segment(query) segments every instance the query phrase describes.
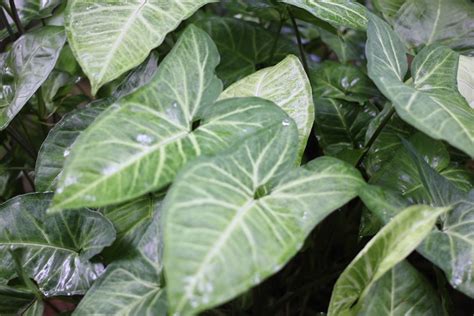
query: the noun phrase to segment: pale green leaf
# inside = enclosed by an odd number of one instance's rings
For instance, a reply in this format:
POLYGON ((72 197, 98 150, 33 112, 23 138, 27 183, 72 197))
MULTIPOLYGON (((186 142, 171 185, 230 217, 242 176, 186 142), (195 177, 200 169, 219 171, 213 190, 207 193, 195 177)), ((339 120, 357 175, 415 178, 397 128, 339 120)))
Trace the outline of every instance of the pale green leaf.
POLYGON ((424 45, 439 44, 446 46, 459 51, 474 52, 474 2, 467 0, 406 0, 394 18, 394 28, 397 33, 403 39, 412 47, 418 48, 424 45))
POLYGON ((466 100, 469 103, 470 107, 474 109, 474 57, 460 56, 459 63, 457 81, 459 91, 466 100))
POLYGON ((362 5, 355 1, 347 0, 333 0, 329 1, 325 0, 280 0, 280 2, 290 4, 305 10, 317 17, 335 26, 347 27, 364 31, 367 27, 367 9, 362 5))
POLYGON ((329 308, 328 315, 339 315, 357 313, 360 307, 359 303, 365 299, 376 281, 383 277, 387 272, 399 263, 412 252, 429 233, 435 225, 438 217, 451 209, 449 208, 435 208, 423 205, 414 205, 404 210, 390 221, 364 248, 349 265, 340 276, 334 287, 329 308))
POLYGON ((452 145, 474 157, 474 112, 457 90, 456 80, 457 74, 459 55, 447 47, 432 46, 424 48, 415 58, 412 65, 413 84, 407 84, 403 82, 408 66, 405 48, 398 37, 383 20, 371 14, 368 30, 367 52, 369 75, 379 88, 392 102, 401 118, 421 131, 434 138, 448 141, 452 145))
POLYGON ((84 132, 80 135, 71 151, 60 179, 54 200, 54 209, 75 208, 86 206, 101 206, 123 202, 161 188, 170 183, 180 168, 190 160, 200 155, 211 155, 237 144, 244 138, 258 131, 269 127, 288 119, 284 112, 272 102, 257 98, 228 99, 213 104, 221 92, 221 82, 214 76, 214 69, 219 60, 217 50, 208 36, 204 31, 192 26, 185 31, 173 50, 162 62, 156 75, 148 85, 119 101, 110 107, 84 132))
POLYGON ((104 274, 92 287, 81 301, 73 315, 89 315, 93 314, 112 315, 158 315, 166 316, 167 306, 164 291, 161 285, 161 252, 162 244, 161 239, 160 222, 161 214, 157 211, 145 232, 137 236, 136 248, 130 248, 126 253, 127 257, 115 261, 109 266, 104 274))
POLYGON ((96 1, 84 0, 73 0, 68 2, 65 25, 69 43, 76 57, 82 68, 91 81, 93 94, 95 94, 101 86, 142 63, 149 54, 151 50, 160 45, 168 33, 176 28, 182 21, 190 16, 203 5, 215 1, 211 0, 174 0, 170 1, 152 0, 113 1, 103 0, 96 1))
POLYGON ((443 307, 437 294, 427 279, 406 261, 402 261, 395 266, 378 280, 373 285, 363 301, 359 303, 361 307, 360 315, 370 316, 391 315, 414 315, 439 316, 444 315, 443 311, 443 307))
POLYGON ((46 210, 51 200, 52 194, 30 194, 13 198, 0 206, 0 215, 2 219, 0 223, 0 284, 5 284, 16 276, 15 263, 10 252, 14 251, 15 255, 19 258, 25 273, 38 284, 40 290, 47 296, 83 294, 103 271, 103 266, 98 263, 92 263, 88 261, 104 248, 112 243, 115 237, 115 232, 111 223, 98 213, 84 209, 79 212, 58 213, 50 216, 46 216, 46 210))
POLYGON ((254 96, 269 100, 282 108, 296 123, 299 133, 299 147, 298 152, 301 159, 307 143, 314 119, 314 105, 312 99, 311 85, 301 63, 297 57, 291 55, 275 66, 263 69, 255 73, 240 80, 229 87, 220 95, 219 99, 254 96))
POLYGON ((258 24, 234 18, 212 17, 197 21, 195 25, 206 31, 211 37, 215 43, 219 51, 221 58, 221 62, 216 70, 218 75, 223 81, 226 86, 242 78, 255 72, 258 65, 266 64, 272 64, 281 60, 291 53, 296 54, 297 50, 293 43, 282 36, 279 39, 275 45, 275 34, 269 31, 258 24))
POLYGON ((1 80, 0 87, 0 130, 6 128, 12 119, 16 116, 47 78, 50 73, 53 69, 66 39, 62 27, 46 26, 28 33, 19 38, 13 45, 9 51, 0 55, 0 76, 1 80))
POLYGON ((171 313, 193 314, 225 302, 243 292, 279 270, 302 246, 305 239, 314 227, 329 214, 355 197, 357 189, 363 182, 359 173, 349 165, 333 158, 326 157, 315 160, 300 168, 293 167, 297 149, 297 129, 292 122, 264 130, 259 134, 247 139, 239 148, 228 154, 209 159, 202 158, 191 164, 178 176, 165 199, 163 208, 165 224, 164 239, 164 258, 168 298, 171 313))

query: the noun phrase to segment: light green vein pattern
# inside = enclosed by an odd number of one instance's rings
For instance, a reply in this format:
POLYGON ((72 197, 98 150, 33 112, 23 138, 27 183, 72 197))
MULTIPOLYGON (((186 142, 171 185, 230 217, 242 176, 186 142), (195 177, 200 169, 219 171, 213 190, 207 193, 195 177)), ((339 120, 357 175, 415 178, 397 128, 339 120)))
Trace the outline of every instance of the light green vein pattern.
POLYGON ((90 0, 73 0, 68 2, 65 24, 69 42, 76 57, 92 84, 92 93, 95 94, 102 85, 118 77, 125 72, 137 66, 144 61, 152 49, 160 45, 168 32, 173 30, 185 19, 192 15, 198 8, 214 0, 130 0, 126 1, 90 0))
POLYGON ((289 122, 268 129, 250 138, 232 153, 211 159, 202 158, 190 165, 178 176, 164 201, 163 208, 165 224, 164 258, 170 313, 176 312, 185 315, 194 314, 229 300, 276 272, 301 248, 306 237, 317 224, 332 211, 354 198, 358 188, 363 182, 357 170, 339 160, 327 157, 315 160, 301 168, 293 168, 297 150, 297 132, 294 122, 289 122))
POLYGON ((333 0, 329 1, 325 0, 280 0, 280 2, 290 4, 305 10, 317 17, 337 27, 349 27, 358 30, 365 31, 367 27, 367 11, 364 6, 354 1, 348 0, 333 0))
POLYGON ((474 158, 474 110, 470 108, 467 102, 458 91, 456 84, 459 55, 449 48, 438 46, 429 46, 423 49, 413 60, 411 71, 413 78, 413 84, 405 84, 403 80, 408 68, 405 46, 387 23, 371 13, 368 29, 368 40, 366 50, 367 54, 369 75, 379 88, 393 103, 397 112, 402 119, 433 138, 445 140, 474 158))
POLYGON ((257 131, 287 119, 285 112, 270 101, 257 98, 245 98, 224 100, 213 104, 222 91, 222 84, 213 71, 220 60, 216 48, 207 33, 191 25, 183 34, 174 48, 161 63, 156 75, 149 84, 112 105, 96 119, 92 125, 78 137, 65 164, 64 170, 59 180, 54 201, 54 209, 75 208, 86 206, 102 206, 123 202, 161 188, 171 182, 180 168, 190 160, 202 154, 212 155, 229 147, 257 131), (195 129, 194 123, 199 123, 199 127, 195 129))
POLYGON ((409 255, 430 232, 434 226, 438 217, 448 211, 451 208, 435 208, 423 205, 414 205, 404 210, 390 221, 364 248, 344 271, 339 278, 333 290, 328 313, 329 316, 349 315, 357 313, 359 305, 352 306, 358 301, 361 302, 366 296, 375 282, 402 260, 409 255))
POLYGON ((299 142, 298 157, 302 157, 314 120, 314 105, 312 100, 311 85, 299 59, 295 55, 290 55, 278 64, 272 67, 266 68, 244 78, 233 84, 229 87, 220 95, 219 99, 253 96, 260 97, 271 101, 282 108, 296 123, 299 133, 299 142))

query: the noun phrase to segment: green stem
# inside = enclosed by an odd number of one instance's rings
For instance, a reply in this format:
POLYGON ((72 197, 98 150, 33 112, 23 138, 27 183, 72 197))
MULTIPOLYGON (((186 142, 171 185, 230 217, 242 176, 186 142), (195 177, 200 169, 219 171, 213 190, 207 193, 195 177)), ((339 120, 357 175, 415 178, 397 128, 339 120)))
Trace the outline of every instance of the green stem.
POLYGON ((11 10, 11 14, 17 28, 20 34, 21 35, 23 35, 25 33, 25 29, 24 29, 19 16, 18 11, 15 4, 14 0, 9 0, 9 2, 11 10))
POLYGON ((280 19, 277 31, 275 34, 275 38, 271 51, 269 60, 270 62, 273 60, 274 56, 275 55, 279 40, 281 31, 284 23, 284 21, 281 15, 280 14, 280 19))
POLYGON ((25 152, 32 158, 36 161, 36 153, 29 147, 28 146, 21 136, 15 130, 10 127, 7 127, 6 131, 19 146, 24 149, 25 152))
POLYGON ((390 120, 394 114, 396 109, 392 106, 388 114, 382 121, 372 136, 369 140, 364 148, 363 154, 361 156, 358 160, 356 164, 356 166, 360 169, 362 169, 362 163, 365 158, 378 137, 390 120))
POLYGON ((1 8, 0 9, 0 19, 3 25, 5 25, 6 28, 8 32, 9 36, 12 42, 15 38, 15 34, 9 23, 4 11, 3 7, 1 8))
POLYGON ((288 7, 288 13, 291 20, 292 24, 296 37, 298 45, 301 60, 306 73, 309 74, 309 69, 307 61, 302 42, 300 33, 295 19, 290 9, 288 7))

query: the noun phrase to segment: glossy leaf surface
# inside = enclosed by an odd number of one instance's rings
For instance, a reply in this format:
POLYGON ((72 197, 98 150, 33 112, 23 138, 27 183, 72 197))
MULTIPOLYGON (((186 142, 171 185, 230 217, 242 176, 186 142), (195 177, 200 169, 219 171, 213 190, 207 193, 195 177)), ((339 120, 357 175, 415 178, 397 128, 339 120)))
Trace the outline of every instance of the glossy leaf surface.
POLYGON ((65 37, 63 29, 59 27, 47 26, 28 33, 19 38, 13 45, 11 50, 0 55, 1 82, 0 85, 0 130, 6 128, 11 121, 25 105, 47 78, 54 67, 60 52, 65 42, 65 37))
POLYGON ((142 63, 148 55, 150 51, 161 44, 167 33, 175 29, 182 21, 190 16, 202 6, 213 1, 209 0, 175 0, 169 1, 151 0, 147 1, 137 0, 123 2, 102 0, 98 1, 82 0, 69 1, 67 11, 65 24, 69 43, 80 65, 92 83, 92 93, 95 94, 101 86, 142 63))
POLYGON ((297 131, 293 122, 265 130, 246 141, 232 153, 211 159, 200 159, 186 168, 175 181, 164 202, 163 211, 165 215, 165 255, 164 259, 167 282, 167 292, 171 311, 186 314, 196 313, 229 300, 277 271, 300 249, 305 238, 317 224, 331 212, 353 198, 363 181, 358 172, 347 164, 336 159, 327 157, 315 160, 300 168, 293 168, 297 150, 297 131))
POLYGON ((160 212, 156 212, 149 226, 144 233, 137 237, 136 247, 131 247, 121 255, 127 256, 109 265, 105 273, 93 286, 87 293, 75 311, 73 315, 88 315, 93 314, 116 315, 166 315, 167 306, 164 291, 161 285, 161 251, 160 212))
POLYGON ((98 213, 84 209, 79 212, 60 213, 50 216, 46 216, 46 210, 51 200, 51 194, 30 194, 17 197, 8 201, 0 206, 0 213, 2 220, 0 224, 0 252, 1 256, 0 275, 0 283, 4 284, 16 276, 15 264, 11 252, 15 254, 22 264, 25 273, 37 283, 41 291, 47 296, 83 294, 103 271, 103 265, 89 262, 90 258, 97 254, 105 247, 111 244, 115 237, 115 232, 111 223, 98 213))
POLYGON ((299 157, 302 157, 314 120, 314 107, 312 99, 311 85, 301 63, 297 57, 293 56, 289 56, 278 64, 272 67, 266 68, 242 79, 228 87, 219 97, 220 100, 229 98, 254 96, 269 100, 282 108, 295 122, 298 128, 299 140, 299 157))

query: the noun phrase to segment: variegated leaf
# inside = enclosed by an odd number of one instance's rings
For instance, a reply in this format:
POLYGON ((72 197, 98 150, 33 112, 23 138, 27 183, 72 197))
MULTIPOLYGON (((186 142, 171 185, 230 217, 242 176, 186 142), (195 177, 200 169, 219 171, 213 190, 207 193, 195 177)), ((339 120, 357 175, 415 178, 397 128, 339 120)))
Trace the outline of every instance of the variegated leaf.
POLYGON ((172 0, 168 1, 152 0, 111 1, 105 0, 73 0, 68 2, 65 24, 69 43, 76 57, 82 68, 91 81, 93 95, 97 92, 100 87, 143 62, 152 49, 160 45, 168 33, 173 30, 185 19, 192 15, 198 8, 214 0, 172 0))
POLYGON ((163 208, 165 224, 164 239, 165 246, 164 257, 168 297, 171 313, 193 314, 222 303, 236 296, 279 270, 302 246, 305 239, 314 227, 331 212, 355 197, 357 189, 363 182, 359 173, 349 165, 336 159, 327 157, 314 160, 303 167, 295 168, 294 163, 297 150, 297 132, 295 124, 291 122, 264 130, 247 140, 231 153, 208 159, 203 158, 191 164, 178 176, 165 199, 163 208))

